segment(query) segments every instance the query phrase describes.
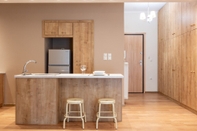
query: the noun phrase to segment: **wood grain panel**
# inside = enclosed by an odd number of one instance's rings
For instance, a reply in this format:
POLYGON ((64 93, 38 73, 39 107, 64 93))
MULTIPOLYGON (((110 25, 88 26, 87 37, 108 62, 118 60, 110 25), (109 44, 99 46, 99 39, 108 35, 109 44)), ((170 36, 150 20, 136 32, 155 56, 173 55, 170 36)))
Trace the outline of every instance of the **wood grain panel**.
POLYGON ((181 51, 181 36, 177 36, 179 37, 176 37, 173 39, 174 43, 174 68, 173 70, 174 74, 173 78, 174 82, 174 96, 173 98, 178 101, 180 101, 180 97, 181 85, 181 69, 182 65, 181 60, 182 57, 181 54, 182 56, 181 51))
POLYGON ((81 73, 80 67, 81 65, 85 65, 87 66, 86 73, 92 73, 94 69, 93 70, 94 64, 94 52, 93 35, 93 21, 89 22, 84 22, 84 21, 82 22, 74 23, 73 45, 73 58, 74 56, 73 65, 73 72, 76 73, 81 73))
POLYGON ((169 19, 168 17, 169 23, 169 38, 174 38, 176 36, 181 35, 181 3, 179 2, 171 2, 169 5, 168 3, 169 7, 169 19))
POLYGON ((38 124, 42 125, 51 124, 57 124, 58 122, 58 83, 57 79, 16 79, 16 124, 38 124))
POLYGON ((50 21, 43 21, 43 27, 42 25, 43 28, 43 32, 42 30, 43 33, 43 37, 56 37, 58 34, 58 21, 52 21, 48 20, 50 21))
POLYGON ((191 31, 190 40, 190 56, 191 54, 190 60, 191 64, 189 65, 191 66, 190 69, 190 82, 191 82, 190 86, 191 90, 190 89, 190 94, 187 94, 191 97, 189 98, 190 103, 189 107, 193 108, 191 109, 196 109, 197 111, 197 101, 194 101, 197 99, 197 95, 196 93, 197 89, 197 85, 196 81, 197 79, 196 75, 197 67, 196 68, 197 64, 197 59, 196 61, 197 57, 196 59, 197 55, 197 44, 196 46, 197 40, 197 30, 193 30, 191 31))
MULTIPOLYGON (((59 117, 61 122, 65 113, 66 101, 68 98, 79 97, 84 99, 85 109, 85 110, 87 117, 87 121, 95 121, 96 119, 96 114, 98 107, 98 99, 101 98, 106 98, 108 97, 113 98, 117 101, 116 102, 115 108, 117 113, 117 119, 118 121, 122 121, 122 79, 117 78, 109 79, 98 78, 88 79, 84 78, 78 79, 74 79, 68 78, 70 79, 60 79, 59 88, 60 86, 59 93, 59 117)), ((110 107, 106 107, 104 108, 109 110, 110 107)), ((80 120, 78 119, 73 119, 76 120, 80 120)))
POLYGON ((4 82, 4 74, 0 74, 0 107, 4 106, 3 105, 4 97, 3 93, 4 94, 3 88, 4 82))
POLYGON ((159 69, 163 69, 163 71, 158 72, 159 78, 159 91, 164 94, 183 104, 192 109, 197 110, 197 101, 196 103, 197 96, 196 73, 197 52, 196 51, 197 46, 196 43, 197 35, 196 31, 197 7, 197 2, 180 2, 176 3, 167 3, 159 12, 159 26, 164 26, 158 28, 159 36, 158 40, 163 40, 163 46, 157 46, 164 49, 158 49, 164 52, 159 52, 159 59, 158 63, 159 69), (172 31, 172 33, 179 32, 178 35, 175 33, 173 37, 165 37, 167 32, 170 36, 172 31), (166 18, 169 16, 176 19, 168 19, 170 25, 167 25, 166 18), (181 15, 181 31, 180 28, 180 20, 179 22, 180 16, 181 15), (181 6, 181 14, 180 12, 180 4, 181 6), (166 11, 166 15, 162 12, 166 11), (165 10, 168 9, 169 11, 165 10))
POLYGON ((58 29, 58 35, 62 37, 72 37, 73 35, 73 26, 72 25, 73 23, 65 21, 59 21, 58 23, 59 29, 58 27, 59 31, 58 29))
POLYGON ((141 35, 125 35, 125 49, 127 53, 126 57, 127 55, 126 61, 128 62, 129 66, 129 92, 143 92, 143 79, 142 81, 143 75, 143 67, 144 66, 140 65, 140 61, 144 62, 143 61, 143 55, 142 57, 143 51, 143 36, 141 35))
POLYGON ((182 22, 181 20, 182 24, 182 33, 185 33, 197 28, 197 2, 183 2, 181 3, 182 9, 182 22))

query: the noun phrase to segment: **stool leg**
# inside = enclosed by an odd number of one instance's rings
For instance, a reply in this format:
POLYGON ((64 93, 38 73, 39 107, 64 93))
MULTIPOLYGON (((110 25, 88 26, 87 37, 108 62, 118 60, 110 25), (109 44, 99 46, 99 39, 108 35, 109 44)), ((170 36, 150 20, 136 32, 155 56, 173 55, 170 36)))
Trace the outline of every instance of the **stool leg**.
POLYGON ((101 108, 101 104, 99 102, 99 107, 98 114, 96 122, 96 129, 98 129, 98 123, 100 118, 101 108))
POLYGON ((82 122, 82 127, 84 130, 84 122, 82 112, 82 108, 80 103, 79 105, 80 111, 80 115, 82 122))
POLYGON ((117 130, 117 120, 118 119, 114 118, 115 123, 115 127, 117 130))
POLYGON ((117 121, 116 117, 115 108, 114 104, 112 104, 113 115, 115 124, 115 128, 117 129, 117 121))
POLYGON ((68 118, 69 115, 70 106, 69 108, 70 104, 67 103, 66 106, 66 112, 67 122, 69 122, 69 116, 68 118))
POLYGON ((65 129, 65 122, 67 118, 65 117, 63 121, 63 129, 65 129))
POLYGON ((96 124, 96 129, 98 129, 98 127, 99 117, 97 117, 96 124))
POLYGON ((84 103, 82 103, 82 112, 84 115, 85 122, 87 122, 86 117, 86 115, 84 109, 84 103))

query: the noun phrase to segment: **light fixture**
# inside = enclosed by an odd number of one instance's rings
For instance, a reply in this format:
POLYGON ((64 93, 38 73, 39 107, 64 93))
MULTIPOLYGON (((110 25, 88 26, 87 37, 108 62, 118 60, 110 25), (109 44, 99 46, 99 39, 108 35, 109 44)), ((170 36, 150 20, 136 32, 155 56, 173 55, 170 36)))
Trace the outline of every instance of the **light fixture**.
POLYGON ((144 12, 140 13, 140 18, 141 20, 145 20, 145 19, 148 21, 146 22, 151 22, 153 19, 154 17, 155 19, 156 15, 155 11, 149 11, 149 4, 148 2, 147 16, 146 18, 146 15, 144 12))

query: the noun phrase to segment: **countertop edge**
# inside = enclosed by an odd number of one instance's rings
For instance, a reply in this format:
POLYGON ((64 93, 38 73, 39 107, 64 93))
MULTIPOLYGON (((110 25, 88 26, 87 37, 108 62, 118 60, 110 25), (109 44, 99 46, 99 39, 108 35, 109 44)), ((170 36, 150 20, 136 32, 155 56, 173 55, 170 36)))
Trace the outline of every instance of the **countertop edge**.
POLYGON ((15 75, 14 78, 55 78, 59 79, 64 78, 123 78, 125 77, 121 74, 111 74, 103 76, 95 76, 87 74, 85 75, 81 74, 80 76, 80 74, 76 74, 62 75, 26 75, 18 74, 20 75, 15 75))

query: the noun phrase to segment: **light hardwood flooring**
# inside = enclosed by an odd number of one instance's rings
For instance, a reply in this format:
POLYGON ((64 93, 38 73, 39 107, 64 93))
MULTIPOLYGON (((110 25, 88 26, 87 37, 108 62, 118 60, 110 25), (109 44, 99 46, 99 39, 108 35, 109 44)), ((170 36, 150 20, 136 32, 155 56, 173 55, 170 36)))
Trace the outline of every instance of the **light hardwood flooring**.
MULTIPOLYGON (((158 93, 148 93, 144 94, 129 94, 129 98, 126 103, 123 107, 123 118, 122 122, 118 122, 118 130, 121 131, 197 131, 197 115, 180 106, 168 99, 164 96, 158 93)), ((15 107, 2 107, 0 110, 0 131, 58 131, 62 130, 62 122, 57 125, 52 126, 22 125, 15 125, 15 107)), ((113 122, 99 122, 99 127, 98 131, 110 131, 115 130, 113 122)), ((71 131, 77 131, 81 130, 81 122, 70 122, 66 124, 66 129, 64 130, 71 131)), ((95 130, 95 122, 86 122, 84 130, 89 131, 95 130)))

